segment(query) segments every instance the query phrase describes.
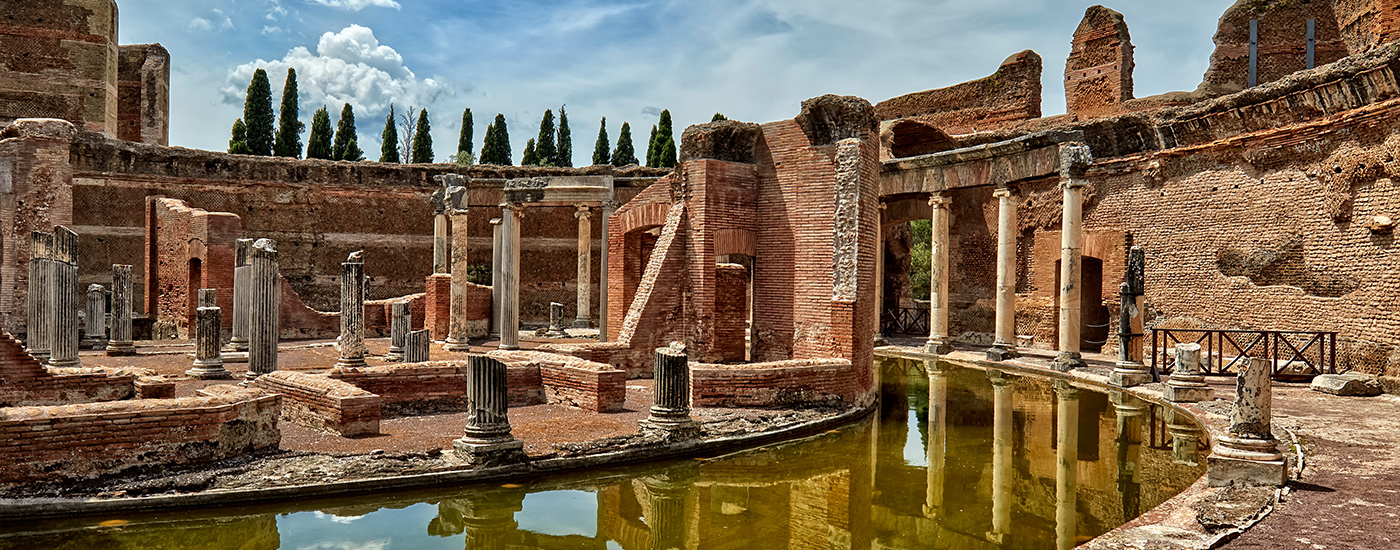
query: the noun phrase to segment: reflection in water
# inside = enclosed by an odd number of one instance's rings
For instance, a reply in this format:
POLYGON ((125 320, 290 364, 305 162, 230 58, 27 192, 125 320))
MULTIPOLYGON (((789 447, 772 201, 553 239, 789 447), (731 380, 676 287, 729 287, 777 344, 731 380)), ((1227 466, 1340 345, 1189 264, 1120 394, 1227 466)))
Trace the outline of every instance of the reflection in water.
POLYGON ((945 363, 886 361, 882 378, 884 397, 880 411, 857 424, 811 438, 702 461, 684 460, 560 476, 521 486, 505 485, 243 509, 239 516, 220 516, 215 512, 185 512, 154 517, 109 517, 0 527, 0 548, 195 548, 255 550, 286 548, 618 549, 633 550, 785 548, 967 548, 972 549, 1069 548, 1132 518, 1175 494, 1201 475, 1205 437, 1191 418, 1118 392, 1107 395, 1068 384, 945 363), (103 520, 130 520, 125 526, 97 527, 103 520))

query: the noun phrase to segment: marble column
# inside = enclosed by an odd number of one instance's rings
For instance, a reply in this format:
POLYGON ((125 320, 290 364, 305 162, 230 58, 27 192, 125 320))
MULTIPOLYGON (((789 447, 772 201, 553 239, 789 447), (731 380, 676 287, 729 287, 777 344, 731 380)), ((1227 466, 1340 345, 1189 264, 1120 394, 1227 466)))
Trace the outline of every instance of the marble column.
POLYGON ((1077 523, 1077 485, 1079 402, 1079 389, 1065 382, 1055 382, 1058 413, 1056 438, 1057 444, 1056 455, 1056 549, 1061 550, 1068 550, 1076 546, 1077 523))
POLYGON ((996 299, 995 304, 995 340, 993 345, 986 353, 987 359, 995 361, 1001 361, 1017 357, 1015 326, 1015 303, 1017 244, 1017 200, 1011 188, 1003 187, 997 189, 993 194, 999 201, 996 299))
POLYGON ((364 270, 363 251, 357 251, 350 254, 342 265, 340 312, 341 332, 337 342, 339 349, 339 359, 334 367, 341 368, 358 368, 366 366, 365 358, 366 352, 364 340, 364 306, 366 290, 366 282, 364 270))
POLYGON ((503 238, 502 229, 502 218, 492 218, 489 223, 492 227, 493 242, 492 247, 492 280, 491 309, 489 325, 490 327, 489 338, 500 340, 501 289, 502 249, 503 238))
POLYGON ((133 339, 132 319, 133 301, 132 266, 128 265, 114 264, 112 268, 112 313, 110 337, 106 350, 108 356, 123 356, 135 354, 133 339))
POLYGON ((565 307, 563 303, 555 302, 550 302, 550 324, 545 336, 553 338, 566 338, 569 336, 565 330, 564 325, 565 307))
POLYGON ((523 443, 511 435, 511 428, 508 420, 507 371, 505 364, 495 358, 473 355, 468 358, 468 400, 469 414, 463 437, 453 442, 456 455, 470 464, 496 464, 524 460, 523 443))
POLYGON ((1111 384, 1123 387, 1130 387, 1147 383, 1152 380, 1152 375, 1143 361, 1144 307, 1145 281, 1145 254, 1141 246, 1133 246, 1129 251, 1125 280, 1120 286, 1119 358, 1110 377, 1111 384))
POLYGON ((54 321, 50 326, 51 353, 48 365, 54 367, 79 367, 80 363, 78 351, 79 337, 78 315, 82 299, 78 281, 78 235, 64 226, 55 227, 53 253, 53 315, 54 321))
POLYGON ((101 284, 90 284, 87 290, 85 306, 84 335, 83 345, 89 349, 101 349, 107 340, 106 311, 107 302, 106 295, 106 290, 101 284))
POLYGON ((31 233, 29 272, 27 299, 27 330, 26 341, 27 351, 36 359, 42 363, 47 363, 52 350, 51 340, 53 317, 53 289, 54 267, 53 256, 54 234, 35 231, 31 233))
POLYGON ((241 353, 247 352, 249 345, 249 326, 251 299, 251 272, 252 268, 251 251, 254 239, 237 239, 235 243, 235 260, 233 288, 233 307, 231 325, 231 339, 227 346, 227 351, 241 353))
POLYGON ((478 491, 470 498, 453 501, 460 509, 460 515, 466 550, 505 550, 516 547, 508 544, 519 527, 513 516, 523 509, 524 490, 511 487, 508 491, 495 490, 478 491))
POLYGON ((602 225, 600 255, 599 306, 599 342, 609 342, 608 330, 609 300, 609 262, 610 240, 610 225, 612 214, 618 208, 619 203, 609 200, 602 203, 602 225))
POLYGON ((404 348, 406 344, 406 338, 411 329, 412 321, 410 303, 405 301, 400 301, 391 303, 391 323, 390 328, 391 340, 389 349, 385 359, 389 361, 401 361, 404 357, 404 348))
POLYGON ((700 424, 690 417, 690 373, 687 354, 683 346, 673 342, 672 346, 656 349, 654 355, 654 403, 650 410, 650 417, 640 422, 643 431, 652 431, 669 438, 690 437, 698 435, 700 424))
POLYGON ((940 355, 950 353, 952 348, 949 332, 949 283, 951 198, 940 192, 936 192, 928 199, 931 207, 930 306, 930 334, 925 347, 926 352, 940 355))
POLYGON ((1163 396, 1171 402, 1193 402, 1208 401, 1213 399, 1213 389, 1206 384, 1202 373, 1201 360, 1201 345, 1196 343, 1178 343, 1175 347, 1175 361, 1171 375, 1166 386, 1163 391, 1163 396))
POLYGON ((923 510, 925 517, 932 519, 942 516, 945 488, 947 438, 946 421, 948 374, 946 367, 935 360, 929 360, 924 363, 929 382, 928 435, 927 449, 926 492, 923 510))
POLYGON ((1088 146, 1066 146, 1061 149, 1061 185, 1063 192, 1059 303, 1059 325, 1058 354, 1052 365, 1055 369, 1062 372, 1085 366, 1081 353, 1082 312, 1081 307, 1082 288, 1083 190, 1087 183, 1083 177, 1090 161, 1088 146))
POLYGON ((200 289, 198 305, 196 312, 195 341, 195 360, 192 368, 185 373, 188 377, 196 379, 225 379, 232 378, 233 374, 225 368, 222 360, 220 346, 222 323, 222 311, 216 304, 216 289, 200 289))
POLYGON ((886 253, 886 245, 884 219, 887 206, 882 200, 878 206, 877 229, 877 246, 875 250, 875 298, 874 302, 875 316, 875 332, 873 339, 875 347, 889 345, 883 322, 884 318, 885 285, 886 286, 884 265, 886 253))
POLYGON ((1286 460, 1278 449, 1279 442, 1273 436, 1271 426, 1271 388, 1272 362, 1266 358, 1255 357, 1238 373, 1236 394, 1230 417, 1229 435, 1219 437, 1207 461, 1208 485, 1213 486, 1237 485, 1282 486, 1288 477, 1286 460))
POLYGON ((493 279, 501 283, 501 304, 500 317, 501 333, 499 349, 506 350, 518 350, 519 314, 520 224, 523 217, 524 206, 512 203, 502 203, 502 253, 500 270, 493 279))
POLYGON ((578 220, 577 288, 576 316, 573 322, 573 328, 592 328, 591 313, 592 286, 591 281, 591 263, 592 259, 591 250, 591 210, 587 205, 575 205, 576 209, 575 216, 578 220))
POLYGON ((1141 512, 1141 503, 1140 458, 1145 418, 1148 412, 1148 404, 1122 391, 1110 391, 1110 399, 1114 408, 1116 419, 1116 435, 1115 439, 1117 475, 1117 486, 1120 494, 1124 522, 1136 518, 1141 512))
POLYGON ((443 350, 465 352, 471 349, 469 340, 466 313, 466 298, 470 264, 468 238, 469 223, 466 209, 451 208, 448 212, 451 218, 452 239, 451 248, 451 275, 449 329, 443 350))
POLYGON ((429 346, 431 341, 430 330, 426 330, 410 331, 405 335, 405 339, 403 355, 403 362, 408 363, 419 363, 429 361, 429 346))
POLYGON ((988 538, 998 545, 1010 531, 1010 514, 1011 502, 1014 497, 1012 485, 1013 421, 1013 388, 1010 383, 1010 377, 1000 371, 988 370, 987 375, 992 384, 993 394, 992 510, 992 528, 988 534, 988 538))
POLYGON ((432 204, 434 209, 433 260, 433 274, 450 273, 449 252, 450 248, 449 239, 449 220, 446 210, 445 199, 435 194, 432 204))
POLYGON ((646 522, 650 529, 650 550, 683 550, 688 548, 687 533, 687 516, 685 512, 687 498, 691 485, 698 474, 694 465, 684 464, 660 474, 641 479, 647 491, 649 504, 646 522))
POLYGON ((248 376, 252 378, 276 371, 278 366, 278 346, 280 335, 280 273, 278 265, 277 243, 270 239, 259 239, 252 246, 251 288, 249 330, 249 365, 248 376))

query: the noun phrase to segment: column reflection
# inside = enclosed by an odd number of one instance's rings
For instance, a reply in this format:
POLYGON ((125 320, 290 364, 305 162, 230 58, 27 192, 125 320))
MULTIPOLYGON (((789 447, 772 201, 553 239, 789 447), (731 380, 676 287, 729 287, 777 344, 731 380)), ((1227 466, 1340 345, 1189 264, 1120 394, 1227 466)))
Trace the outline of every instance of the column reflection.
POLYGON ((1056 549, 1067 550, 1074 547, 1077 529, 1077 481, 1079 409, 1079 389, 1064 382, 1056 382, 1055 392, 1057 401, 1058 422, 1056 437, 1057 442, 1056 483, 1056 549))

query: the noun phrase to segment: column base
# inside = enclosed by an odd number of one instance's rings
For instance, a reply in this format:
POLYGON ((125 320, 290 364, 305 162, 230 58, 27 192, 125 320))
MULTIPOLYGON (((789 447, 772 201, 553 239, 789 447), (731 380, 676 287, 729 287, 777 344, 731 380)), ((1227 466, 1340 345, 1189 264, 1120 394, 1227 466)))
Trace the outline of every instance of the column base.
POLYGON ((402 361, 404 357, 403 350, 391 348, 384 357, 385 361, 395 362, 402 361))
POLYGON ((247 351, 231 352, 227 351, 221 353, 222 362, 226 364, 235 363, 247 363, 249 360, 249 354, 247 351))
POLYGON ((248 340, 232 340, 224 346, 223 350, 231 352, 247 352, 249 348, 248 340))
POLYGON ((943 338, 929 338, 925 345, 924 351, 927 353, 939 355, 945 355, 950 354, 953 350, 952 344, 943 338))
MULTIPOLYGON (((46 365, 50 357, 50 354, 46 352, 37 352, 29 351, 32 357, 42 364, 46 365)), ((111 351, 110 345, 108 354, 111 355, 110 349, 111 351)), ((134 354, 134 346, 132 349, 132 354, 134 354)))
POLYGON ((1005 343, 995 343, 986 353, 986 359, 993 361, 1006 361, 1020 356, 1015 347, 1005 343))
POLYGON ((590 318, 584 317, 577 317, 572 324, 572 328, 595 328, 590 318))
POLYGON ((499 344, 497 349, 507 351, 513 351, 521 349, 517 344, 507 344, 501 343, 503 344, 499 344))
POLYGON ((1067 372, 1076 368, 1083 368, 1087 365, 1082 358, 1081 353, 1063 351, 1058 353, 1057 357, 1052 361, 1051 365, 1054 370, 1061 372, 1067 372))
POLYGON ((544 336, 550 338, 565 338, 569 337, 566 331, 562 328, 554 327, 550 327, 550 329, 546 332, 544 336))
POLYGON ((1213 389, 1205 385, 1197 386, 1184 386, 1174 385, 1169 381, 1167 386, 1163 391, 1163 397, 1169 401, 1174 402, 1194 402, 1209 401, 1213 399, 1213 389))
POLYGON ((658 435, 666 439, 690 439, 700 436, 700 423, 687 416, 682 418, 671 418, 653 416, 638 422, 642 432, 658 435))
POLYGON ((468 352, 471 350, 471 346, 468 340, 450 337, 443 343, 443 348, 445 351, 456 352, 468 352))
POLYGON ((76 368, 81 366, 80 360, 74 359, 64 361, 56 362, 50 357, 49 361, 45 365, 56 368, 76 368))
POLYGON ((1136 362, 1123 362, 1119 361, 1116 365, 1109 377, 1111 385, 1122 387, 1132 387, 1149 383, 1152 381, 1152 377, 1146 366, 1136 362))
POLYGON ((1250 486, 1266 486, 1281 487, 1287 482, 1288 472, 1286 460, 1261 461, 1226 457, 1213 454, 1207 457, 1207 470, 1208 486, 1217 487, 1233 485, 1250 486))
POLYGON ((364 368, 368 366, 363 356, 358 358, 341 358, 335 363, 334 368, 340 369, 359 368, 364 368))
MULTIPOLYGON (((137 354, 133 342, 125 342, 109 341, 105 351, 108 356, 133 356, 137 354)), ((34 358, 39 359, 37 355, 34 358)))
POLYGON ((472 465, 481 466, 492 466, 523 462, 527 458, 523 450, 523 442, 510 437, 490 440, 473 439, 464 437, 453 441, 454 452, 458 458, 472 465))
POLYGON ((196 364, 195 367, 185 372, 185 375, 190 378, 199 380, 230 379, 234 378, 234 374, 223 367, 222 363, 207 365, 196 364))
POLYGON ((90 338, 80 341, 80 349, 95 350, 105 349, 107 345, 107 340, 103 338, 90 338))

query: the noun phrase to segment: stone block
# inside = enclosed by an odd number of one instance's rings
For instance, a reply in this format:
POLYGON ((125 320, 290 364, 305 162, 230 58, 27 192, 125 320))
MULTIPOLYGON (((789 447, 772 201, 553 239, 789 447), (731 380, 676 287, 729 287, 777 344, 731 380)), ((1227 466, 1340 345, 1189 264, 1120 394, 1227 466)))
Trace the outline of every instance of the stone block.
POLYGON ((1315 377, 1310 386, 1311 390, 1340 396, 1376 396, 1385 392, 1381 382, 1375 376, 1358 373, 1348 373, 1346 374, 1326 374, 1315 377))
POLYGON ((1258 461, 1212 455, 1207 458, 1207 469, 1208 485, 1214 487, 1233 485, 1248 486, 1270 486, 1279 487, 1285 484, 1288 476, 1286 460, 1258 461))
POLYGON ((1209 401, 1213 399, 1213 389, 1209 387, 1187 387, 1171 385, 1167 385, 1163 391, 1163 397, 1169 401, 1178 403, 1183 402, 1196 402, 1209 401))

